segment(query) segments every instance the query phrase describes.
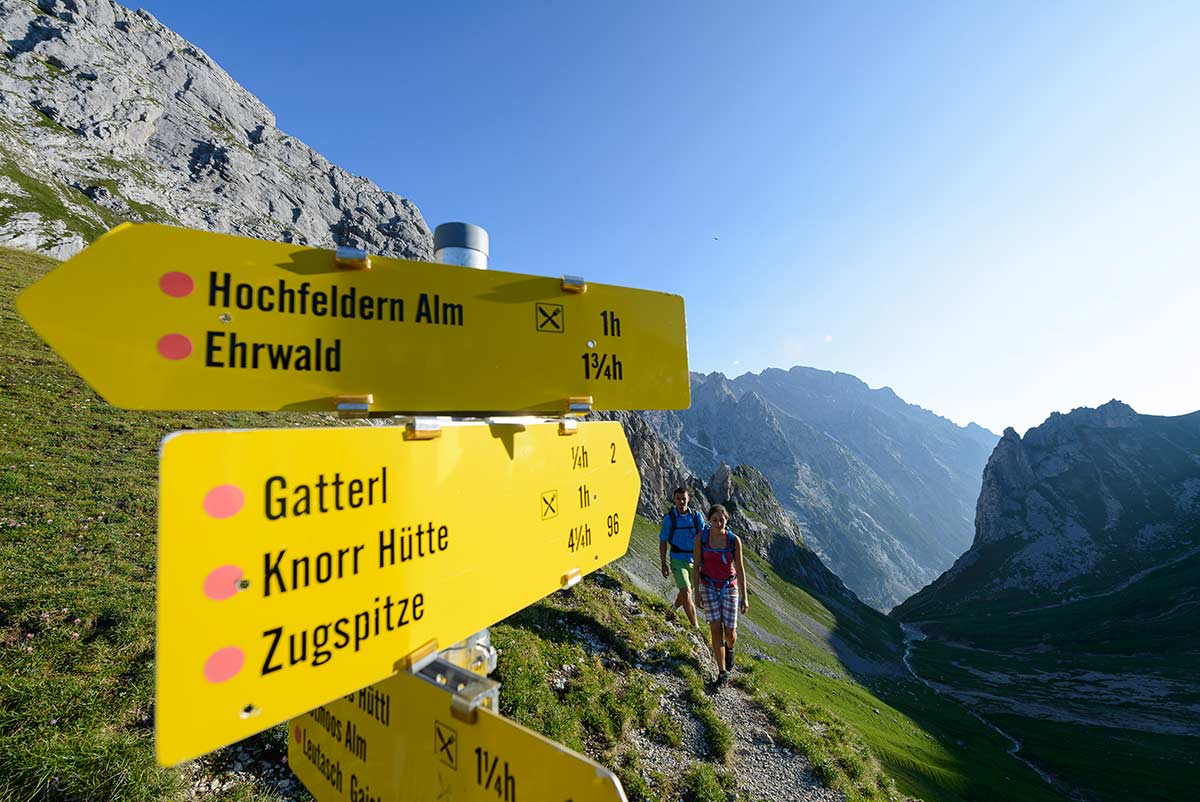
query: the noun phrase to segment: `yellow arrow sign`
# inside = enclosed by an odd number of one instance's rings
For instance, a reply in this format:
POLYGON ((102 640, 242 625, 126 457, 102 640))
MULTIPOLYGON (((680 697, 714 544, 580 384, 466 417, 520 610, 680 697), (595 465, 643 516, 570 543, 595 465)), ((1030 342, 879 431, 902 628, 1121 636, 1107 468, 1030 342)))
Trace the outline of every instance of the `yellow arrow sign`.
POLYGON ((556 423, 447 425, 437 440, 407 440, 401 427, 188 432, 171 435, 162 444, 158 576, 157 751, 166 766, 238 740, 393 673, 399 661, 433 641, 445 647, 517 611, 625 553, 641 482, 619 423, 583 423, 567 437, 556 423))
POLYGON ((373 411, 565 413, 569 398, 591 397, 595 409, 679 409, 690 404, 684 312, 681 296, 589 283, 583 291, 558 279, 374 257, 366 270, 340 269, 329 251, 150 224, 126 224, 116 228, 21 294, 16 305, 29 324, 111 404, 132 409, 334 410, 338 396, 373 395, 373 411))
POLYGON ((453 716, 450 692, 406 672, 350 696, 333 701, 289 723, 288 764, 319 802, 374 802, 378 800, 450 800, 464 802, 626 802, 620 783, 610 770, 490 711, 479 709, 472 724, 453 716))

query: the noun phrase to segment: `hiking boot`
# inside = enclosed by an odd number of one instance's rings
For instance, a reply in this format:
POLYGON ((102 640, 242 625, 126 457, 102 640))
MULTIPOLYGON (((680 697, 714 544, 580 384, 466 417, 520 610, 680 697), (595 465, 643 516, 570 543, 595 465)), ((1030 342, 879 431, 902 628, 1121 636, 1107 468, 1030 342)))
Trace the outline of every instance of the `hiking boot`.
POLYGON ((723 686, 727 684, 729 680, 729 673, 726 669, 719 672, 716 682, 716 685, 719 687, 723 686))
POLYGON ((728 644, 725 648, 725 668, 727 672, 733 670, 735 666, 734 653, 734 647, 728 644))

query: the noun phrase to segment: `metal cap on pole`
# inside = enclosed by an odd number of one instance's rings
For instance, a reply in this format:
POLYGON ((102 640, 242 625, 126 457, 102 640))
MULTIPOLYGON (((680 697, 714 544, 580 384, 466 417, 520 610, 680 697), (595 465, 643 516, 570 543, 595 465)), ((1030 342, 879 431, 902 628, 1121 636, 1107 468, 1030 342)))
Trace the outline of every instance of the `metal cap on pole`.
POLYGON ((487 269, 489 241, 487 231, 481 227, 472 224, 460 222, 451 222, 438 225, 434 232, 435 260, 441 263, 482 269, 487 269))

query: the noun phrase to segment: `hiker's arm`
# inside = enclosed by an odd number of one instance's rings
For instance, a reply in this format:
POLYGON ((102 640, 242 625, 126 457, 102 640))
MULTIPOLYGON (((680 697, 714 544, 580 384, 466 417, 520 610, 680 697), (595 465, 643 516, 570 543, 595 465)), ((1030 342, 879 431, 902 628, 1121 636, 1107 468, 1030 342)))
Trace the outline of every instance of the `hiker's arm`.
POLYGON ((746 572, 744 566, 742 543, 741 537, 736 540, 735 557, 736 567, 740 593, 740 608, 743 613, 747 612, 749 607, 748 601, 749 597, 746 572))
POLYGON ((659 547, 660 553, 661 571, 664 578, 669 577, 669 570, 667 560, 667 551, 668 545, 666 541, 660 540, 659 547))
POLYGON ((702 560, 702 545, 701 536, 698 532, 694 538, 694 558, 692 566, 692 584, 695 600, 695 604, 698 609, 703 609, 703 594, 701 594, 699 573, 702 560))

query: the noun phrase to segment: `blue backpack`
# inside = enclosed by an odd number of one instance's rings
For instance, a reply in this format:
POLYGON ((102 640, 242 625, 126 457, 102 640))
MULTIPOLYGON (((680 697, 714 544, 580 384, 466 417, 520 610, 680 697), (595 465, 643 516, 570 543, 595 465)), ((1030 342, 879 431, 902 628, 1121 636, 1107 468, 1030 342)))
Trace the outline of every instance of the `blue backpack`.
MULTIPOLYGON (((675 534, 679 523, 677 510, 673 508, 669 512, 671 523, 669 538, 670 549, 672 554, 682 554, 693 555, 693 548, 689 545, 687 549, 677 547, 675 541, 675 534)), ((694 533, 699 533, 703 531, 703 525, 697 512, 691 510, 690 515, 692 522, 692 526, 694 533)))

